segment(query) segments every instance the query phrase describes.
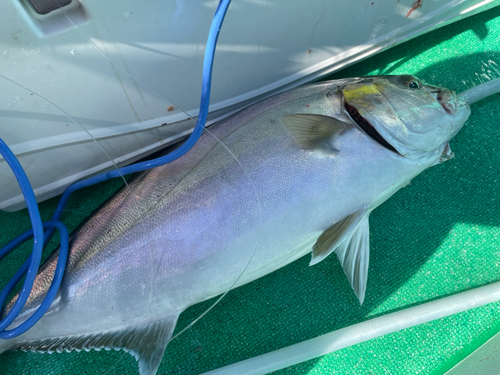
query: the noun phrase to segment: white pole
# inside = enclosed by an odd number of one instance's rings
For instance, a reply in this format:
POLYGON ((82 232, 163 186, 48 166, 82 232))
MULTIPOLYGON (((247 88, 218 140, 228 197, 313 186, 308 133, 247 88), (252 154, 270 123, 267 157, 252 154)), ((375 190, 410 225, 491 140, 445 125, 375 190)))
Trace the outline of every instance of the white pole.
POLYGON ((489 285, 471 290, 379 317, 357 324, 287 347, 268 353, 207 372, 203 375, 262 375, 322 356, 347 347, 404 329, 445 317, 500 300, 500 281, 489 285))
POLYGON ((459 94, 458 96, 462 98, 466 102, 470 105, 471 104, 476 102, 486 97, 496 94, 500 92, 500 77, 487 82, 483 83, 472 88, 466 91, 459 94))

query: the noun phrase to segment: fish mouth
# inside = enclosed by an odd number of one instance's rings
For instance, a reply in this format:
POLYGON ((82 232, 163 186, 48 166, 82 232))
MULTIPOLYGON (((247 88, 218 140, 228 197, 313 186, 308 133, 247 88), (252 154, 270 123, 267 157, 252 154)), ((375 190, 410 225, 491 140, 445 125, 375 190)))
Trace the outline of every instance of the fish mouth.
POLYGON ((399 155, 401 154, 382 137, 372 125, 363 117, 359 113, 356 109, 345 101, 344 102, 344 106, 346 110, 351 118, 367 135, 378 143, 385 148, 399 155))
POLYGON ((447 114, 453 115, 456 113, 457 107, 455 97, 456 99, 456 95, 454 90, 442 89, 437 92, 437 98, 436 98, 438 102, 447 114))

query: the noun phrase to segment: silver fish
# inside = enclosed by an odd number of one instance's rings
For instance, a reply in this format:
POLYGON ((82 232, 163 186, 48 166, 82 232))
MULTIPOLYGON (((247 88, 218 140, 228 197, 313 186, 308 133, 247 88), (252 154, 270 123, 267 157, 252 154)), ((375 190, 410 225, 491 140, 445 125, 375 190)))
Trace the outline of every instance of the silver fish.
MULTIPOLYGON (((369 214, 422 171, 451 157, 448 141, 458 132, 470 114, 469 106, 452 91, 424 84, 414 76, 374 76, 311 84, 264 100, 222 121, 206 132, 189 153, 170 164, 142 173, 97 210, 72 234, 68 264, 60 290, 49 310, 32 329, 15 339, 0 341, 0 352, 19 349, 44 352, 117 348, 130 352, 138 361, 141 375, 155 375, 180 313, 188 307, 263 276, 311 252, 313 265, 335 252, 361 304, 365 296, 369 254, 369 214)), ((48 290, 57 261, 57 250, 40 269, 29 301, 12 326, 18 325, 29 317, 48 290)), ((12 302, 4 310, 4 315, 12 306, 12 302)))

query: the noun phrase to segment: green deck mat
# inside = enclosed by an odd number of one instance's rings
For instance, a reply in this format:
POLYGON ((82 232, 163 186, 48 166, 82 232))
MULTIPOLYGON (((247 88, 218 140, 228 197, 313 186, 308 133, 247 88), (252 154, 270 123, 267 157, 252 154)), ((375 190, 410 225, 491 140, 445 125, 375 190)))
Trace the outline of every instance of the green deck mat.
MULTIPOLYGON (((263 278, 230 292, 210 313, 167 347, 159 374, 197 374, 303 341, 368 319, 500 280, 500 235, 499 190, 500 96, 496 95, 474 105, 472 116, 450 145, 456 157, 421 174, 371 215, 371 254, 367 293, 364 305, 360 307, 334 255, 314 267, 308 267, 309 255, 263 278)), ((440 374, 499 329, 500 302, 489 305, 363 343, 277 372, 284 374, 440 374)), ((500 75, 500 8, 493 9, 412 40, 342 71, 329 78, 379 74, 413 74, 430 83, 456 89, 460 91, 500 75)), ((13 352, 0 355, 0 374, 138 374, 136 362, 130 355, 120 351, 93 351, 55 354, 13 352)), ((78 192, 73 197, 63 218, 71 230, 122 183, 116 180, 78 192)), ((0 243, 5 243, 29 227, 26 210, 15 213, 0 213, 0 243)), ((208 301, 192 307, 181 315, 177 331, 202 313, 214 301, 208 301)), ((2 270, 14 270, 30 249, 28 245, 8 257, 0 265, 2 270)), ((41 204, 44 221, 49 218, 56 205, 57 198, 41 204)), ((2 271, 0 285, 5 284, 9 275, 2 271)))

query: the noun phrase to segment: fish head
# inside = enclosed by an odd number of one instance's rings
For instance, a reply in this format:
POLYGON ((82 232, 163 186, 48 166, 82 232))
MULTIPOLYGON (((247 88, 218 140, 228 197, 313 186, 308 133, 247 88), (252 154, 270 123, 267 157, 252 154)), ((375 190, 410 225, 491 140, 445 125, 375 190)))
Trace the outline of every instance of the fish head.
POLYGON ((470 114, 470 108, 467 103, 458 97, 454 91, 444 88, 428 85, 411 75, 378 76, 359 78, 345 84, 341 89, 343 95, 345 109, 353 120, 359 125, 373 138, 390 149, 407 158, 418 158, 433 155, 444 150, 448 141, 460 130, 470 114))

